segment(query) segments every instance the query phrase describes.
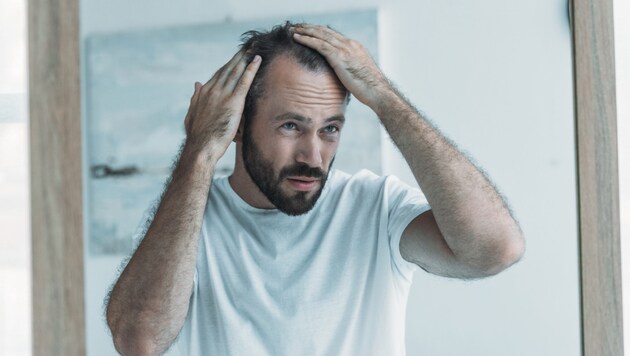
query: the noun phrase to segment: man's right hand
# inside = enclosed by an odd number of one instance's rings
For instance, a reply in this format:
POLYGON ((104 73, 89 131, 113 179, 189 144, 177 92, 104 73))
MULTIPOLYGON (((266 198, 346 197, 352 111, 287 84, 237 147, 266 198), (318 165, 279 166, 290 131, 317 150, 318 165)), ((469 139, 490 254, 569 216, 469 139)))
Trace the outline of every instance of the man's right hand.
POLYGON ((204 85, 198 82, 195 83, 195 88, 185 120, 185 125, 187 137, 185 144, 194 150, 207 155, 209 159, 216 160, 223 156, 236 134, 244 108, 245 99, 255 75, 261 63, 261 57, 256 55, 251 62, 247 63, 249 56, 243 51, 239 51, 231 60, 215 73, 213 77, 204 85))
POLYGON ((195 83, 195 89, 185 121, 187 136, 184 149, 194 155, 193 159, 180 159, 174 169, 158 208, 141 242, 111 292, 107 307, 107 323, 111 330, 116 349, 123 355, 147 355, 162 354, 177 336, 187 315, 192 292, 199 238, 215 163, 223 154, 236 134, 244 107, 245 98, 261 62, 260 57, 256 57, 248 64, 250 56, 240 51, 205 84, 195 83), (196 156, 205 159, 199 165, 196 156))

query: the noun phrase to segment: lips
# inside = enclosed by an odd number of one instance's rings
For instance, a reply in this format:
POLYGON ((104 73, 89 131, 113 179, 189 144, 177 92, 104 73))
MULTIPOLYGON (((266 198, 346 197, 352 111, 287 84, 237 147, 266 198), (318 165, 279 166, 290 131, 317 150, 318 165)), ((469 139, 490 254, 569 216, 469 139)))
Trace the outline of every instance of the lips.
POLYGON ((320 179, 311 177, 302 177, 299 176, 295 177, 286 177, 287 181, 297 190, 304 191, 312 190, 317 186, 320 179))

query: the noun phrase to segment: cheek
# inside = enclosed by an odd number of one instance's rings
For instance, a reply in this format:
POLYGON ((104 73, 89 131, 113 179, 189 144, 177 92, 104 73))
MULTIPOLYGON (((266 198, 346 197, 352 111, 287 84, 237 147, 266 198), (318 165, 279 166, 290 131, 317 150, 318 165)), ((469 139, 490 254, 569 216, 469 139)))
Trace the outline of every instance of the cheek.
POLYGON ((278 170, 287 165, 293 163, 293 155, 295 151, 293 141, 289 140, 284 140, 281 138, 276 138, 276 139, 268 143, 268 151, 271 157, 267 157, 272 161, 274 165, 274 169, 278 170))
POLYGON ((339 143, 338 139, 337 141, 333 142, 325 142, 322 149, 322 154, 329 162, 335 156, 339 143))

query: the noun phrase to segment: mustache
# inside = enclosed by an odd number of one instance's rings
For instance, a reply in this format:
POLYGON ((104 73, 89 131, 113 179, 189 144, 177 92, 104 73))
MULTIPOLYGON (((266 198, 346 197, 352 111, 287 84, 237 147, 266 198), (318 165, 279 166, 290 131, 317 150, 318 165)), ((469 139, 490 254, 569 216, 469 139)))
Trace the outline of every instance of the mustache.
POLYGON ((299 176, 315 178, 322 178, 325 176, 325 172, 321 169, 317 167, 311 167, 306 164, 294 164, 283 168, 280 173, 280 180, 289 176, 299 176))

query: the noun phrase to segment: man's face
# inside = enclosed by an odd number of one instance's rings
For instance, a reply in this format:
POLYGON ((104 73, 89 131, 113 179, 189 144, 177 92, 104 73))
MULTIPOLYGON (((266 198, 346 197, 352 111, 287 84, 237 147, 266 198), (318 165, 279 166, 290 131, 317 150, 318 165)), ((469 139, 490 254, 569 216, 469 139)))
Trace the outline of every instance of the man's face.
POLYGON ((310 71, 288 57, 278 57, 270 64, 265 79, 264 96, 258 99, 255 115, 243 133, 243 160, 247 171, 254 182, 271 203, 281 211, 289 215, 301 215, 311 210, 319 197, 325 184, 340 138, 340 132, 345 120, 344 116, 346 104, 345 97, 346 91, 333 73, 317 73, 310 71))

